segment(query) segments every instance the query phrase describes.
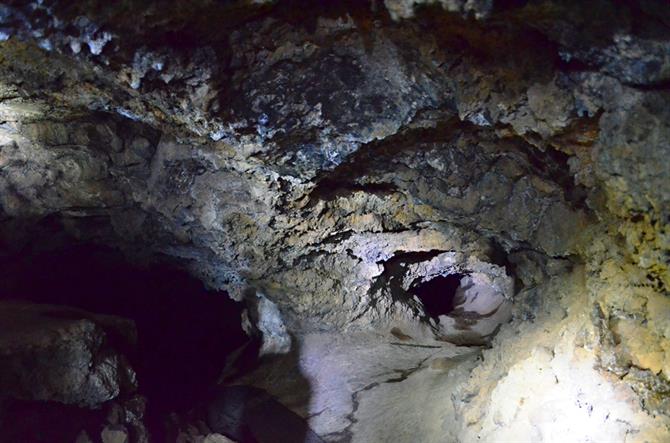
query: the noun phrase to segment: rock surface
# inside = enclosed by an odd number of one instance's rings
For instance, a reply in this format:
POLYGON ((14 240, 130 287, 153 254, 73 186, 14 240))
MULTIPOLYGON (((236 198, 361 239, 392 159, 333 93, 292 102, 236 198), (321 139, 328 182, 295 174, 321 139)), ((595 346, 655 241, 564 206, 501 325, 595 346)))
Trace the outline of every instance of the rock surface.
MULTIPOLYGON (((169 258, 205 282, 247 304, 246 330, 262 336, 263 355, 280 354, 279 359, 234 382, 264 389, 304 419, 326 441, 417 441, 494 441, 501 438, 551 441, 558 434, 589 440, 664 441, 670 434, 670 304, 670 162, 670 16, 665 2, 559 1, 391 0, 307 7, 302 2, 137 2, 112 4, 95 0, 74 3, 57 1, 9 2, 0 6, 0 218, 3 244, 18 251, 21 230, 47 215, 58 217, 72 236, 118 247, 135 259, 169 258), (456 274, 463 277, 458 311, 432 317, 415 292, 424 282, 456 274), (480 359, 453 360, 458 350, 445 340, 490 345, 480 359), (288 368, 299 369, 311 390, 292 389, 288 368), (266 385, 264 371, 282 373, 281 383, 266 385)), ((102 402, 113 390, 102 390, 93 397, 102 402)))
POLYGON ((27 400, 52 401, 87 407, 96 407, 123 394, 132 393, 136 388, 135 374, 124 356, 117 351, 109 341, 117 334, 116 340, 135 327, 124 319, 96 316, 82 311, 54 306, 2 301, 0 305, 0 353, 3 363, 0 369, 0 384, 3 396, 27 400))
POLYGON ((129 435, 133 436, 133 442, 147 443, 147 432, 143 422, 145 399, 136 393, 138 386, 137 377, 126 356, 136 346, 137 336, 134 322, 120 317, 96 314, 68 307, 7 300, 1 300, 0 306, 0 426, 3 430, 2 441, 28 441, 32 442, 75 441, 81 443, 102 441, 112 443, 129 441, 129 435))
POLYGON ((444 344, 431 339, 429 333, 421 337, 399 339, 390 331, 384 334, 366 332, 337 337, 328 334, 309 334, 301 339, 295 352, 270 361, 252 373, 236 380, 236 383, 250 384, 266 391, 307 420, 314 431, 327 441, 384 441, 394 435, 398 441, 409 441, 418 438, 422 441, 443 441, 440 421, 450 412, 442 407, 450 402, 449 396, 454 387, 448 380, 449 366, 443 362, 454 362, 453 366, 465 366, 476 358, 477 350, 444 344))

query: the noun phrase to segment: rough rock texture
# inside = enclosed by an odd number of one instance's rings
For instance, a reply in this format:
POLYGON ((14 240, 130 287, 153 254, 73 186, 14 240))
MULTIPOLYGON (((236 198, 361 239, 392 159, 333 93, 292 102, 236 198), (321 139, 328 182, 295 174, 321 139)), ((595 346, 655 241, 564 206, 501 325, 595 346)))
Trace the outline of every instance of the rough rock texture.
MULTIPOLYGON (((670 15, 664 1, 427 1, 343 2, 335 6, 308 7, 300 2, 189 2, 188 6, 147 1, 113 4, 92 0, 81 2, 10 2, 0 8, 0 222, 10 228, 55 213, 73 235, 119 247, 135 258, 168 256, 210 285, 248 303, 247 330, 264 335, 264 354, 301 349, 299 358, 321 358, 321 352, 301 348, 313 337, 362 336, 366 347, 384 346, 389 331, 436 346, 470 337, 473 311, 447 313, 443 322, 430 317, 413 289, 437 277, 460 274, 483 286, 472 299, 488 306, 501 299, 511 314, 493 322, 498 334, 477 333, 493 344, 468 378, 470 358, 444 377, 431 373, 424 353, 399 366, 422 370, 391 385, 372 373, 328 398, 344 398, 331 404, 316 395, 317 411, 273 393, 308 420, 317 433, 332 440, 383 441, 393 429, 413 442, 425 430, 426 441, 494 441, 501 437, 546 441, 567 433, 589 440, 663 441, 669 437, 670 312, 670 166, 670 15), (377 419, 367 408, 401 392, 423 392, 435 402, 430 426, 365 427, 377 419), (547 415, 547 400, 560 403, 560 411, 547 415), (454 337, 452 325, 466 325, 454 337)), ((303 367, 317 394, 328 385, 329 377, 303 367)), ((391 407, 377 418, 385 426, 401 413, 391 407)), ((337 357, 335 367, 355 364, 353 357, 337 357)), ((354 339, 339 355, 356 354, 354 339)), ((405 358, 389 352, 396 364, 405 358)))
MULTIPOLYGON (((458 389, 453 399, 457 420, 449 419, 454 437, 467 436, 485 441, 512 440, 520 436, 532 441, 554 441, 567 431, 573 441, 661 441, 667 438, 667 417, 654 413, 647 415, 640 407, 640 401, 633 387, 615 375, 601 370, 604 362, 597 357, 606 345, 600 336, 604 331, 593 321, 594 309, 588 301, 591 297, 584 285, 584 269, 580 267, 569 273, 552 277, 537 287, 519 297, 537 297, 529 292, 538 290, 552 294, 553 298, 541 301, 534 321, 520 324, 516 331, 502 328, 492 349, 484 352, 482 364, 473 369, 467 382, 458 389)), ((650 402, 642 402, 648 411, 659 411, 650 402)), ((630 367, 625 378, 638 373, 639 368, 630 367)))
POLYGON ((113 317, 97 316, 81 311, 46 305, 34 305, 18 302, 1 302, 0 307, 0 353, 3 363, 0 369, 0 382, 2 396, 27 400, 55 401, 67 404, 90 407, 97 406, 120 395, 132 393, 136 388, 135 374, 125 358, 110 344, 110 340, 123 340, 123 335, 133 331, 134 326, 125 320, 113 317))
POLYGON ((236 384, 251 384, 272 394, 297 413, 308 419, 311 427, 327 441, 386 441, 393 436, 399 441, 411 441, 419 436, 421 441, 445 441, 441 423, 453 410, 448 400, 455 386, 447 378, 451 368, 475 359, 479 352, 475 349, 446 345, 429 337, 411 336, 394 331, 383 334, 368 332, 336 337, 329 334, 308 334, 299 341, 294 352, 280 357, 262 366, 253 373, 235 380, 236 384))
POLYGON ((88 435, 101 436, 103 442, 118 442, 122 432, 132 433, 134 442, 143 443, 148 441, 143 419, 145 399, 136 393, 138 385, 136 374, 130 364, 126 353, 131 352, 136 343, 137 337, 135 326, 131 320, 113 316, 96 314, 68 307, 3 300, 0 304, 0 425, 3 430, 2 441, 76 441, 81 443, 101 440, 88 435), (108 429, 100 434, 102 426, 112 426, 108 429))

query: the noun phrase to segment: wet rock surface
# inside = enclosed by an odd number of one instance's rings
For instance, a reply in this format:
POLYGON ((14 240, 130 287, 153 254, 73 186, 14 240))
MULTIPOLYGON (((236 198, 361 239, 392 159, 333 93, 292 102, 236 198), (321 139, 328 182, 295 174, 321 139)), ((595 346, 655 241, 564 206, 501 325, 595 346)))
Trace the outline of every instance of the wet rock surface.
MULTIPOLYGON (((43 220, 57 220, 58 231, 82 243, 104 244, 122 251, 128 260, 139 263, 168 262, 245 305, 239 324, 254 341, 226 358, 237 343, 219 354, 206 371, 210 386, 220 370, 224 385, 256 387, 301 417, 325 441, 453 441, 495 441, 500 438, 550 441, 557 432, 588 440, 664 441, 668 437, 669 317, 670 130, 668 126, 670 19, 664 1, 405 1, 320 3, 302 2, 137 2, 113 4, 98 1, 44 2, 10 1, 0 5, 0 228, 5 274, 31 261, 30 239, 50 239, 56 231, 43 220), (452 300, 438 310, 423 296, 431 284, 452 300), (460 345, 476 346, 478 356, 462 357, 460 345), (438 282, 456 279, 452 289, 438 282)), ((44 398, 89 406, 109 400, 113 388, 80 393, 63 385, 44 398)), ((66 328, 89 345, 102 337, 94 323, 50 319, 43 324, 66 328)), ((218 436, 197 417, 176 431, 174 438, 218 441, 218 436)), ((103 439, 137 439, 124 422, 110 423, 103 439)), ((229 306, 217 305, 203 321, 211 324, 229 306)), ((62 358, 72 352, 61 342, 49 352, 62 358)))

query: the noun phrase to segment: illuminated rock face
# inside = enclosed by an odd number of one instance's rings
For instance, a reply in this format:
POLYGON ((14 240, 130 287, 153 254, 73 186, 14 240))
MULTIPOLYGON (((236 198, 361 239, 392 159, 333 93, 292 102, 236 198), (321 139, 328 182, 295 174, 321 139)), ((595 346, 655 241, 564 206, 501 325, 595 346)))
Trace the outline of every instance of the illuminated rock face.
MULTIPOLYGON (((334 6, 281 2, 194 2, 166 5, 148 1, 114 4, 95 1, 8 2, 0 8, 0 214, 5 282, 32 247, 54 236, 119 248, 133 263, 167 262, 185 269, 213 290, 223 290, 246 307, 240 324, 255 341, 229 358, 220 381, 263 389, 299 416, 325 441, 550 441, 568 434, 578 441, 662 441, 670 439, 670 232, 670 94, 670 16, 665 2, 418 1, 344 2, 334 6), (260 354, 276 356, 257 365, 242 364, 260 354)), ((11 298, 20 287, 6 283, 1 296, 11 298)))

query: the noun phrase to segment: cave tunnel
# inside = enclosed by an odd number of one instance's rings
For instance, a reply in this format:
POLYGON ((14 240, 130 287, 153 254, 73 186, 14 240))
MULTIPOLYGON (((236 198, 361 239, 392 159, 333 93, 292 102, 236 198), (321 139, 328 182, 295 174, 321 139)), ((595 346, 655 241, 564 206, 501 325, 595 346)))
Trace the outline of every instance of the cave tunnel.
POLYGON ((394 0, 132 1, 9 0, 0 4, 0 443, 340 443, 577 442, 670 442, 670 162, 670 15, 667 0, 623 1, 394 0))
POLYGON ((454 310, 456 303, 455 297, 461 281, 463 274, 449 274, 444 276, 437 276, 417 286, 414 290, 414 292, 421 302, 427 315, 436 319, 443 315, 448 315, 454 310))
MULTIPOLYGON (((120 250, 107 246, 78 240, 66 234, 57 219, 50 217, 41 221, 38 228, 31 231, 38 236, 26 240, 19 249, 5 247, 0 262, 0 300, 20 300, 39 304, 68 306, 89 312, 133 320, 136 330, 136 343, 125 343, 112 336, 107 337, 128 359, 137 376, 138 393, 147 399, 145 420, 149 431, 157 441, 167 439, 165 419, 170 413, 183 413, 206 399, 209 391, 217 382, 228 356, 236 349, 250 341, 241 326, 242 305, 230 299, 226 293, 207 290, 203 283, 178 266, 168 263, 132 263, 120 250)), ((35 419, 47 417, 51 410, 42 411, 38 405, 32 405, 35 419)), ((53 431, 52 438, 57 442, 65 437, 53 431)), ((70 424, 66 414, 60 418, 65 428, 70 424)), ((72 408, 73 417, 82 417, 81 411, 72 408)), ((24 415, 29 413, 30 405, 24 404, 24 415)), ((29 438, 24 435, 15 437, 17 441, 29 438)))

